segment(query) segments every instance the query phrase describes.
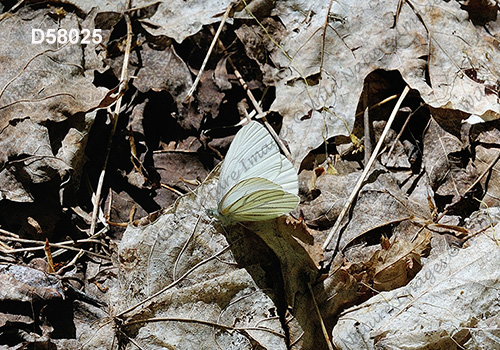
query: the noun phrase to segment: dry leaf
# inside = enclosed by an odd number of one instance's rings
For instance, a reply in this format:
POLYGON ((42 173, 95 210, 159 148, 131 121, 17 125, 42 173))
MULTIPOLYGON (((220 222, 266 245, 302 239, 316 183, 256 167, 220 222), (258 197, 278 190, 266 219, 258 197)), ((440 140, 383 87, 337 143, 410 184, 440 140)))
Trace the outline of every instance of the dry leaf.
POLYGON ((373 287, 378 291, 386 291, 401 287, 407 284, 422 268, 421 258, 422 252, 429 248, 431 237, 430 231, 425 230, 412 242, 396 238, 389 246, 388 242, 382 244, 382 249, 376 252, 367 264, 367 268, 373 277, 373 287))
POLYGON ((475 169, 467 164, 462 164, 462 159, 460 153, 462 150, 462 144, 458 138, 442 129, 433 118, 429 123, 423 139, 424 145, 423 159, 425 170, 430 181, 430 185, 439 196, 452 198, 448 202, 454 202, 460 198, 470 186, 477 176, 475 169))
MULTIPOLYGON (((214 206, 215 181, 213 179, 198 188, 197 192, 180 198, 172 209, 163 211, 154 222, 138 227, 129 226, 119 244, 119 284, 111 288, 109 295, 112 315, 116 315, 138 303, 138 307, 120 316, 122 323, 121 331, 137 343, 145 347, 158 346, 190 349, 203 347, 231 349, 233 344, 240 344, 237 348, 249 349, 254 342, 264 349, 285 349, 284 332, 278 318, 277 295, 279 282, 265 276, 272 271, 280 273, 279 263, 255 235, 239 235, 241 228, 233 227, 215 229, 216 225, 204 212, 205 206, 214 206), (232 332, 234 326, 243 332, 232 332), (222 233, 228 234, 230 244, 222 233), (160 294, 148 300, 155 292, 160 294)), ((110 336, 110 325, 96 324, 94 332, 86 336, 86 348, 94 348, 99 344, 110 344, 117 340, 110 336)))
POLYGON ((179 109, 187 94, 187 93, 193 82, 190 71, 183 60, 176 53, 175 48, 171 45, 166 48, 162 48, 158 50, 152 48, 148 45, 143 45, 141 52, 141 67, 136 77, 133 81, 134 86, 141 92, 146 92, 150 89, 154 91, 167 91, 173 97, 179 109))
POLYGON ((437 349, 463 349, 484 349, 483 341, 485 333, 492 340, 487 342, 487 348, 494 348, 499 344, 495 336, 496 328, 478 328, 478 324, 484 325, 491 320, 491 315, 496 315, 500 310, 497 300, 497 282, 500 277, 498 266, 500 262, 499 248, 492 235, 500 236, 498 224, 494 233, 492 229, 470 241, 470 246, 465 249, 448 248, 435 259, 424 264, 422 269, 407 286, 387 292, 380 293, 363 304, 347 310, 343 313, 333 331, 332 337, 337 349, 376 349, 380 348, 395 349, 437 349))
POLYGON ((482 201, 481 206, 486 207, 490 207, 497 206, 500 195, 500 161, 498 161, 500 150, 493 145, 497 144, 500 139, 500 131, 498 127, 498 122, 490 122, 475 126, 474 129, 475 137, 472 141, 474 146, 473 150, 475 155, 474 164, 477 169, 477 174, 483 174, 492 163, 496 161, 492 168, 488 171, 487 175, 482 178, 481 183, 482 187, 485 191, 482 201))
POLYGON ((460 110, 469 114, 476 114, 486 119, 497 119, 500 112, 500 106, 494 93, 490 94, 487 86, 494 85, 499 75, 500 62, 494 35, 498 35, 498 26, 490 22, 487 28, 473 25, 469 20, 469 13, 456 2, 446 2, 438 6, 430 5, 427 0, 417 0, 410 3, 401 1, 401 10, 397 12, 397 4, 386 2, 353 1, 346 3, 324 1, 311 3, 299 1, 278 2, 274 13, 281 19, 289 34, 283 38, 273 57, 276 67, 276 99, 271 107, 273 111, 279 112, 284 118, 281 135, 289 144, 294 161, 298 166, 308 153, 333 136, 348 135, 352 130, 365 79, 369 74, 378 69, 388 71, 397 70, 408 85, 419 92, 424 102, 435 108, 460 110), (463 74, 468 69, 474 69, 479 77, 476 81, 463 74), (312 112, 311 118, 301 118, 312 112))

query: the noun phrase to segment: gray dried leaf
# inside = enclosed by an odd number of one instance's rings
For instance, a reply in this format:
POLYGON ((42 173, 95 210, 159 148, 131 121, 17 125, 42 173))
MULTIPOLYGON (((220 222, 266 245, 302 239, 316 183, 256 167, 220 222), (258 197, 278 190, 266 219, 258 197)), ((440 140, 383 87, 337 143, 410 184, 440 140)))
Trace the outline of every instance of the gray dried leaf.
POLYGON ((69 13, 56 21, 49 10, 38 11, 33 14, 26 9, 17 14, 9 14, 0 21, 0 31, 8 34, 0 36, 0 59, 3 63, 0 69, 0 162, 2 166, 2 178, 11 180, 8 187, 2 188, 2 198, 18 201, 32 201, 29 185, 54 180, 61 182, 70 177, 73 171, 81 169, 83 153, 86 143, 86 137, 93 120, 92 114, 87 118, 85 114, 99 107, 106 93, 106 89, 93 86, 93 69, 87 70, 85 52, 82 45, 76 44, 31 44, 32 27, 46 31, 51 28, 61 28, 68 30, 81 27, 81 20, 76 15, 69 13))
POLYGON ((31 303, 35 301, 46 300, 44 301, 55 300, 62 300, 65 298, 64 289, 60 280, 55 277, 36 269, 19 265, 10 265, 0 264, 0 300, 4 302, 13 301, 31 303))
POLYGON ((287 141, 296 164, 300 164, 306 155, 329 138, 340 135, 348 135, 352 132, 358 105, 366 77, 375 70, 398 71, 409 86, 418 91, 424 102, 435 108, 457 110, 470 114, 476 114, 486 120, 497 119, 500 113, 498 97, 489 86, 495 86, 499 75, 500 57, 497 53, 498 45, 493 38, 498 32, 498 25, 491 21, 487 31, 483 26, 474 26, 469 19, 469 13, 456 2, 447 2, 434 7, 424 0, 401 3, 401 11, 396 14, 397 6, 388 2, 351 1, 346 3, 324 1, 312 3, 297 0, 278 2, 273 13, 281 19, 288 32, 274 52, 276 99, 270 108, 284 117, 281 135, 287 141), (476 78, 472 80, 470 72, 475 72, 476 78))
MULTIPOLYGON (((266 282, 265 272, 251 260, 255 260, 255 255, 242 255, 243 261, 235 259, 241 239, 229 245, 224 235, 214 229, 214 223, 204 214, 203 206, 214 206, 214 184, 212 180, 199 188, 196 193, 181 197, 172 208, 166 210, 152 223, 140 227, 129 226, 119 244, 118 257, 119 264, 118 277, 120 283, 110 289, 109 295, 112 315, 119 315, 122 320, 121 331, 138 344, 148 348, 170 347, 178 349, 208 348, 241 349, 251 349, 255 343, 264 349, 286 349, 282 326, 277 314, 273 291, 261 289, 266 282), (121 315, 134 304, 139 306, 121 315)), ((110 337, 111 323, 103 328, 104 319, 85 340, 86 348, 91 349, 118 341, 110 337)))
POLYGON ((496 328, 478 327, 492 321, 490 317, 499 313, 497 282, 500 277, 498 267, 500 257, 494 235, 499 236, 498 224, 495 229, 491 229, 473 239, 465 249, 449 248, 436 259, 423 264, 423 268, 408 285, 391 291, 378 294, 366 302, 353 308, 344 311, 333 331, 332 337, 337 349, 396 349, 409 348, 419 349, 442 348, 451 349, 463 347, 469 349, 483 349, 484 334, 488 336, 496 346, 499 342, 495 338, 496 328))

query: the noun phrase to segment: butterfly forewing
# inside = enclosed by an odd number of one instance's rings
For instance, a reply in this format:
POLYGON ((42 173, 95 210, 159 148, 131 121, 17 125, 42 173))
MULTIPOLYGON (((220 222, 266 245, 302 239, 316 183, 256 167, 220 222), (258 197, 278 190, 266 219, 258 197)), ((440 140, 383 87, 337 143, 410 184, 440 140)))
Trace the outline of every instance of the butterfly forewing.
POLYGON ((297 195, 298 195, 298 179, 297 174, 294 169, 292 164, 287 158, 280 154, 281 163, 281 167, 279 175, 275 178, 272 181, 282 187, 284 191, 297 195))
POLYGON ((217 191, 217 197, 219 201, 234 185, 243 180, 259 176, 273 181, 273 179, 279 176, 281 168, 281 155, 277 146, 272 137, 263 126, 256 122, 252 121, 241 129, 236 135, 227 153, 221 169, 217 191))

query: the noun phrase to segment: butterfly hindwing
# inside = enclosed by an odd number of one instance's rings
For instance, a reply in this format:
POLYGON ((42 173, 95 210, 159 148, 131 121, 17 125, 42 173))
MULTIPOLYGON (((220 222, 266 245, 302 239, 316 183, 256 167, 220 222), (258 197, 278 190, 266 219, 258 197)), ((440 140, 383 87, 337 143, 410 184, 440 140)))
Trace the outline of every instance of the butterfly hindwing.
POLYGON ((287 213, 295 208, 299 202, 299 196, 285 191, 278 185, 264 178, 256 177, 250 179, 244 180, 235 185, 224 197, 220 203, 218 209, 221 214, 231 219, 231 221, 257 221, 271 219, 287 213))
POLYGON ((230 190, 219 204, 218 210, 221 215, 226 217, 232 221, 258 221, 265 220, 277 217, 289 212, 297 206, 299 199, 297 195, 286 192, 278 185, 266 179, 257 177, 241 181, 230 190))

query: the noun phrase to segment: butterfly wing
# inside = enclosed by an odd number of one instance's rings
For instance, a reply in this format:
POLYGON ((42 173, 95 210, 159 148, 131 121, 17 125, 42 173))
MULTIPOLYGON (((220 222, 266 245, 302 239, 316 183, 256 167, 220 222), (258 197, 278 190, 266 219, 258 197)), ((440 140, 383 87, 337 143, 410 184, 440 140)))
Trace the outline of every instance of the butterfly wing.
POLYGON ((280 170, 278 176, 271 180, 273 182, 277 184, 283 188, 283 190, 294 195, 298 195, 299 188, 298 181, 298 177, 296 172, 291 162, 284 156, 280 154, 280 159, 281 163, 280 170))
POLYGON ((229 149, 221 169, 216 193, 218 202, 217 215, 223 222, 250 221, 259 221, 275 218, 295 209, 299 202, 298 191, 298 178, 291 162, 279 152, 279 148, 272 137, 262 125, 256 122, 252 121, 241 129, 236 135, 229 149))
POLYGON ((266 179, 258 177, 248 179, 244 180, 232 187, 219 203, 218 209, 219 215, 222 220, 227 222, 246 221, 259 221, 272 219, 294 210, 299 202, 299 196, 284 191, 282 187, 266 179))
POLYGON ((297 176, 292 164, 285 157, 280 154, 278 146, 270 134, 262 125, 254 121, 252 121, 243 127, 236 135, 226 155, 225 160, 221 168, 217 190, 217 198, 219 203, 231 188, 241 181, 255 177, 261 177, 282 186, 285 191, 298 195, 298 187, 297 176))

